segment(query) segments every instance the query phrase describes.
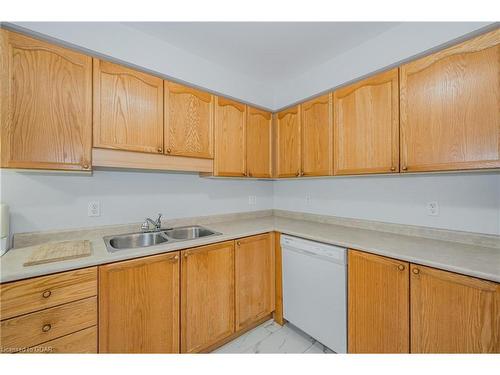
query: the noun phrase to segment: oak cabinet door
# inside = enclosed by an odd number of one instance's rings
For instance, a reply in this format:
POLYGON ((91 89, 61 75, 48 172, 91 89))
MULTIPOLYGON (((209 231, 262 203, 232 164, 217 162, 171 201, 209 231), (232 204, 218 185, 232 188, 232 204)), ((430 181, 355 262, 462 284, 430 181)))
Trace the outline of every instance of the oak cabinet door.
POLYGON ((339 175, 376 173, 394 173, 399 171, 399 100, 398 69, 396 68, 335 91, 333 100, 334 114, 334 174, 339 175))
POLYGON ((301 175, 308 176, 323 176, 332 174, 333 143, 332 134, 332 101, 331 94, 327 94, 311 100, 300 105, 301 119, 302 147, 302 164, 301 175))
POLYGON ((411 296, 411 352, 416 353, 500 353, 500 284, 471 277, 413 264, 410 272, 411 296))
POLYGON ((246 149, 246 155, 247 173, 249 177, 259 177, 264 178, 272 176, 272 144, 271 140, 272 134, 272 114, 252 107, 247 107, 246 149))
POLYGON ((69 170, 91 170, 92 125, 92 59, 88 56, 6 30, 0 30, 1 118, 1 167, 15 168, 69 170))
POLYGON ((164 81, 165 107, 165 154, 171 155, 213 159, 213 136, 214 104, 215 98, 212 94, 171 82, 164 81))
POLYGON ((163 153, 163 79, 128 68, 110 62, 94 59, 93 64, 94 68, 93 75, 94 126, 93 143, 94 147, 154 153, 163 153))
POLYGON ((181 288, 181 353, 201 352, 206 350, 212 345, 229 336, 235 332, 235 298, 234 275, 234 241, 229 241, 182 251, 181 288))
POLYGON ((245 137, 246 123, 246 105, 224 98, 216 97, 215 122, 215 148, 214 175, 219 176, 246 176, 246 141, 245 137))
POLYGON ((500 168, 500 115, 499 111, 500 85, 500 28, 471 40, 404 65, 400 68, 401 102, 401 172, 492 168, 500 168))
POLYGON ((276 114, 276 121, 275 125, 276 137, 275 142, 276 146, 276 177, 299 177, 301 174, 301 128, 299 112, 299 107, 296 106, 276 114))
POLYGON ((236 330, 239 330, 260 319, 268 315, 274 311, 275 293, 275 270, 273 234, 268 233, 237 240, 235 250, 235 268, 236 272, 235 276, 236 298, 236 330))
POLYGON ((349 250, 348 255, 348 353, 409 353, 409 264, 402 261, 353 250, 349 250))
POLYGON ((175 252, 109 264, 99 267, 99 351, 105 353, 179 353, 179 290, 180 270, 179 253, 175 252))

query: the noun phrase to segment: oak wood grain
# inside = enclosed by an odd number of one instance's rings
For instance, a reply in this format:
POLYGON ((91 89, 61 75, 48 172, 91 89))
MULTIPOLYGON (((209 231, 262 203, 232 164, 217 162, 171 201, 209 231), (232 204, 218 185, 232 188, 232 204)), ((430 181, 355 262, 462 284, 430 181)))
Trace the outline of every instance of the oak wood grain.
POLYGON ((179 294, 180 264, 178 252, 164 254, 104 265, 99 267, 99 352, 104 353, 179 353, 179 294))
POLYGON ((113 63, 93 58, 93 146, 95 147, 154 153, 163 153, 163 79, 113 63))
POLYGON ((499 109, 500 95, 500 28, 491 32, 401 66, 400 70, 401 152, 401 172, 449 170, 457 170, 500 167, 500 113, 499 109))
POLYGON ((500 353, 500 284, 419 265, 411 264, 410 280, 411 290, 411 353, 500 353))
POLYGON ((275 114, 276 140, 275 138, 276 156, 276 177, 299 177, 301 172, 301 125, 298 106, 293 107, 275 114))
POLYGON ((20 352, 21 353, 46 354, 81 354, 85 353, 90 354, 97 354, 97 343, 98 331, 97 326, 93 326, 50 341, 44 343, 20 352))
POLYGON ((235 296, 234 273, 234 240, 181 251, 181 353, 188 353, 202 352, 211 346, 229 336, 235 332, 235 296))
POLYGON ((399 86, 398 67, 335 91, 333 100, 334 114, 334 175, 340 175, 378 173, 399 173, 399 86))
POLYGON ((283 298, 282 275, 282 251, 280 241, 282 235, 278 232, 274 232, 274 237, 275 247, 274 245, 275 253, 275 304, 274 319, 279 325, 284 325, 283 306, 283 298))
POLYGON ((348 353, 409 353, 409 264, 402 261, 349 249, 348 254, 348 353))
POLYGON ((275 299, 275 288, 274 237, 272 233, 268 233, 239 239, 235 241, 235 279, 236 299, 236 330, 240 330, 274 311, 275 299))
POLYGON ((68 170, 91 170, 92 121, 92 61, 91 57, 51 44, 44 42, 13 32, 0 29, 0 50, 1 119, 0 131, 1 167, 14 168, 68 170))
POLYGON ((272 117, 271 113, 248 106, 247 111, 246 140, 246 165, 248 177, 268 178, 272 177, 272 117))
POLYGON ((165 106, 164 111, 165 118, 164 141, 166 154, 171 155, 213 159, 213 144, 214 110, 215 96, 206 92, 172 82, 164 81, 165 106))

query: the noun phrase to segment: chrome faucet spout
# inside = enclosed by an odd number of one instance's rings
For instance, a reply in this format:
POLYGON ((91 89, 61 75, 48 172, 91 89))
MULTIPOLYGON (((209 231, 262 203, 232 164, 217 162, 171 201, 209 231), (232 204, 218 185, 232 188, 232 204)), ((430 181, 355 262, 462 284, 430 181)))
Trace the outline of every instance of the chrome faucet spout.
POLYGON ((157 220, 155 221, 147 217, 141 227, 141 230, 144 232, 150 231, 150 224, 152 224, 154 228, 153 231, 160 231, 161 229, 161 221, 162 216, 161 212, 158 216, 157 220))

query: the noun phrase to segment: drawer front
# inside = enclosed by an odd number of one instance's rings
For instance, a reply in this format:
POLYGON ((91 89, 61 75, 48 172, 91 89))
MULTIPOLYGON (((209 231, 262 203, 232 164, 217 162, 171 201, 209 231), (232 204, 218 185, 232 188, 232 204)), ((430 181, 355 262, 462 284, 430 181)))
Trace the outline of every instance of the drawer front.
POLYGON ((46 354, 65 353, 69 354, 80 353, 97 353, 97 327, 95 326, 55 339, 31 348, 28 348, 20 353, 46 354))
POLYGON ((1 284, 0 287, 0 319, 2 320, 44 309, 93 296, 97 295, 97 267, 71 271, 19 281, 1 284))
POLYGON ((1 346, 0 350, 4 352, 16 352, 60 337, 93 326, 97 324, 97 297, 93 297, 74 302, 33 313, 10 319, 1 322, 0 339, 1 346))

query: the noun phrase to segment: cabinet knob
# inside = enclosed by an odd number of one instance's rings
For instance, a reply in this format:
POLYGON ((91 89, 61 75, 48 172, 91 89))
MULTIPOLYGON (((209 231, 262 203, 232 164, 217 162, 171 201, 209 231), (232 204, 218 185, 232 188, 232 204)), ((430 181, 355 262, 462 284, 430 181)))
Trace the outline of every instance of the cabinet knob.
POLYGON ((83 169, 89 169, 89 164, 87 163, 83 163, 82 165, 83 169))
POLYGON ((187 258, 189 254, 187 252, 185 253, 184 254, 184 258, 187 258))
POLYGON ((171 148, 167 148, 166 152, 169 153, 171 153, 171 148))
POLYGON ((397 170, 396 169, 396 167, 392 166, 390 170, 393 171, 397 170))
POLYGON ((301 172, 299 171, 297 171, 296 176, 299 177, 301 172))
POLYGON ((237 241, 236 244, 237 246, 241 246, 241 242, 239 241, 237 241))
POLYGON ((407 169, 407 166, 403 166, 401 169, 404 171, 407 171, 408 167, 407 169))
POLYGON ((162 153, 163 151, 164 150, 160 147, 157 149, 158 153, 162 153))
POLYGON ((44 326, 43 324, 42 330, 43 332, 47 332, 50 331, 51 327, 52 329, 51 324, 45 324, 44 326))
POLYGON ((170 260, 172 263, 176 263, 178 261, 179 257, 178 255, 173 256, 175 257, 170 258, 170 260))
POLYGON ((419 274, 419 269, 417 268, 413 268, 412 272, 415 274, 419 274))
POLYGON ((42 293, 43 298, 49 298, 51 295, 51 291, 49 290, 47 290, 42 293))
POLYGON ((405 269, 405 266, 403 265, 399 265, 398 268, 401 272, 402 271, 405 269))

